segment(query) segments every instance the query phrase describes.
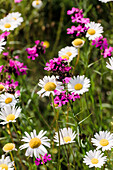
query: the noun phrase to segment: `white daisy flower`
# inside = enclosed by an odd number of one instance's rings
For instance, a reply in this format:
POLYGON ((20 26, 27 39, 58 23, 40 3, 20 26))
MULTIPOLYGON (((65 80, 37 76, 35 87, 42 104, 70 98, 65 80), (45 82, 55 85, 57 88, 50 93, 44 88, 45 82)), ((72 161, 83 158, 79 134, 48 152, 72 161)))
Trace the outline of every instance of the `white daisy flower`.
POLYGON ((75 39, 73 42, 72 40, 72 45, 77 48, 80 48, 84 45, 85 41, 79 38, 75 39))
POLYGON ((3 150, 5 152, 9 152, 13 150, 17 151, 16 147, 15 149, 15 144, 13 143, 8 143, 4 145, 3 150))
POLYGON ((60 91, 65 87, 61 86, 62 84, 62 82, 57 81, 55 76, 50 76, 52 77, 48 76, 44 76, 43 80, 40 79, 38 85, 43 88, 41 90, 37 92, 38 95, 44 97, 44 96, 48 96, 52 93, 54 96, 54 90, 59 90, 60 91))
POLYGON ((113 57, 109 58, 109 64, 107 61, 106 64, 107 64, 106 67, 112 70, 113 70, 113 57))
POLYGON ((90 38, 89 39, 89 40, 93 40, 98 37, 101 37, 103 32, 103 28, 100 23, 91 22, 85 25, 88 29, 86 35, 86 37, 90 38))
POLYGON ((5 45, 6 45, 6 41, 4 39, 4 38, 0 40, 0 55, 3 50, 5 45))
POLYGON ((14 162, 11 162, 10 157, 8 155, 5 159, 5 155, 2 155, 2 158, 0 160, 0 170, 14 170, 14 162))
POLYGON ((10 21, 15 23, 17 25, 21 25, 21 24, 23 21, 23 17, 21 17, 21 13, 17 12, 13 12, 11 13, 10 13, 6 16, 9 21, 10 19, 10 21))
POLYGON ((64 48, 63 48, 58 52, 58 56, 62 58, 62 59, 66 59, 65 58, 69 61, 67 62, 71 62, 73 59, 78 53, 78 51, 75 47, 71 46, 70 47, 68 46, 64 48))
POLYGON ((27 148, 25 155, 26 156, 34 157, 33 156, 33 154, 36 158, 39 157, 40 157, 40 155, 44 156, 47 151, 45 147, 44 148, 44 144, 45 146, 50 148, 50 145, 48 137, 44 136, 45 135, 47 131, 43 132, 43 130, 41 130, 37 136, 36 131, 37 130, 33 130, 33 133, 32 131, 30 136, 26 131, 25 134, 26 136, 22 138, 21 142, 22 141, 26 142, 26 143, 20 146, 20 150, 27 148))
POLYGON ((9 93, 4 93, 6 94, 1 94, 0 97, 0 107, 8 106, 12 106, 16 104, 18 100, 16 99, 15 99, 14 95, 13 95, 9 93))
MULTIPOLYGON (((74 140, 76 136, 75 132, 72 132, 72 129, 68 127, 68 129, 66 128, 64 128, 59 131, 60 139, 60 145, 68 144, 76 142, 74 140)), ((59 146, 59 142, 58 132, 55 132, 54 141, 55 142, 57 142, 58 143, 57 146, 59 146)))
POLYGON ((0 30, 5 31, 9 31, 13 30, 17 27, 19 26, 16 24, 17 23, 10 20, 8 19, 10 18, 5 17, 5 18, 0 20, 0 30))
POLYGON ((106 131, 100 131, 99 134, 97 133, 93 136, 96 138, 91 138, 91 142, 94 143, 92 144, 98 147, 96 148, 97 150, 101 148, 102 148, 102 151, 108 150, 112 150, 110 149, 113 148, 113 132, 111 135, 110 132, 106 131))
POLYGON ((76 78, 74 75, 73 79, 72 77, 68 84, 68 90, 75 93, 76 94, 82 94, 88 91, 90 89, 88 89, 90 86, 90 81, 87 77, 83 76, 85 75, 81 76, 78 75, 76 78))
POLYGON ((32 6, 35 8, 40 9, 41 8, 43 4, 41 0, 36 0, 32 2, 32 6))
POLYGON ((113 0, 98 0, 104 3, 106 3, 112 1, 113 1, 113 0))
POLYGON ((107 156, 102 156, 105 154, 100 152, 102 151, 98 150, 99 151, 96 150, 92 151, 91 149, 90 151, 85 153, 88 154, 84 156, 86 157, 82 159, 85 160, 82 162, 89 166, 89 168, 95 167, 98 168, 96 167, 101 168, 103 165, 103 163, 104 165, 107 160, 107 156))
POLYGON ((3 125, 8 123, 11 122, 16 122, 16 120, 19 116, 20 112, 21 114, 21 109, 19 108, 14 107, 16 106, 10 107, 12 106, 5 106, 5 107, 1 109, 0 114, 0 119, 4 121, 0 123, 1 124, 3 125))

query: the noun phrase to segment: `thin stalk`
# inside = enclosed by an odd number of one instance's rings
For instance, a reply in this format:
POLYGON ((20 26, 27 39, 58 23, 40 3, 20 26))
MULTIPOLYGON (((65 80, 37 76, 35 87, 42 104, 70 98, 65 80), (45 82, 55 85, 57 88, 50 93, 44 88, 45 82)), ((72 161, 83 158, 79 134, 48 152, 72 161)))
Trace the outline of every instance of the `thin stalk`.
POLYGON ((67 112, 66 121, 66 125, 68 129, 68 123, 69 111, 69 101, 67 104, 67 112))
POLYGON ((11 151, 10 154, 10 155, 13 162, 14 162, 14 166, 15 170, 16 170, 16 168, 13 155, 11 151))
POLYGON ((47 169, 46 165, 45 165, 41 155, 40 156, 40 157, 42 161, 43 165, 45 169, 46 170, 47 170, 47 169))
POLYGON ((72 74, 74 74, 74 72, 79 61, 80 55, 80 48, 78 48, 78 54, 75 65, 73 69, 72 74))

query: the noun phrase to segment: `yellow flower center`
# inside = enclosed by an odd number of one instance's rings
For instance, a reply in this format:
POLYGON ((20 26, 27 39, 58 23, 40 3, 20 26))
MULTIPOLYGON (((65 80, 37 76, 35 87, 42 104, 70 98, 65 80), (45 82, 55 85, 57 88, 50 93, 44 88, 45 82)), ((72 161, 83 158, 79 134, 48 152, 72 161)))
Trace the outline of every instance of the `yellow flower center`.
POLYGON ((87 32, 89 33, 87 34, 93 35, 97 32, 95 30, 90 28, 90 30, 89 28, 87 32))
POLYGON ((8 121, 12 120, 12 122, 15 118, 15 115, 14 114, 10 114, 6 117, 6 121, 10 122, 8 121))
POLYGON ((83 44, 83 41, 80 39, 78 38, 74 40, 73 43, 75 46, 79 46, 83 44))
POLYGON ((8 104, 12 102, 12 98, 8 97, 5 101, 6 104, 8 104))
POLYGON ((71 52, 67 52, 66 55, 71 56, 73 54, 71 52))
POLYGON ((109 143, 107 139, 101 139, 100 141, 100 145, 105 146, 107 146, 109 143))
POLYGON ((1 92, 4 88, 4 87, 1 83, 0 85, 0 90, 1 92))
POLYGON ((83 85, 78 83, 79 84, 77 84, 74 86, 75 90, 81 90, 83 87, 83 85))
POLYGON ((63 139, 66 143, 67 142, 71 141, 71 137, 67 136, 68 137, 64 137, 63 139))
POLYGON ((35 137, 36 138, 32 138, 29 143, 29 145, 32 149, 37 148, 41 145, 41 140, 39 138, 35 137))
POLYGON ((16 17, 12 17, 12 19, 17 20, 17 18, 16 17))
POLYGON ((3 148, 4 151, 9 151, 13 150, 15 146, 13 146, 15 145, 11 143, 7 143, 3 148))
POLYGON ((5 164, 1 164, 0 167, 1 170, 6 169, 4 170, 8 170, 8 166, 5 164))
POLYGON ((91 160, 92 164, 97 164, 99 162, 98 159, 94 158, 91 160))
POLYGON ((43 45, 47 47, 45 48, 49 48, 50 45, 48 41, 44 41, 43 45))
POLYGON ((67 59, 68 61, 69 57, 70 56, 65 55, 62 55, 61 58, 63 59, 67 59))
POLYGON ((54 91, 56 87, 55 83, 51 82, 49 82, 45 84, 44 89, 47 91, 54 91))
POLYGON ((58 104, 54 104, 55 107, 58 107, 58 104))
POLYGON ((36 5, 39 5, 40 3, 40 1, 38 0, 36 1, 36 5))
POLYGON ((7 23, 3 26, 6 28, 10 28, 11 26, 11 24, 7 23))

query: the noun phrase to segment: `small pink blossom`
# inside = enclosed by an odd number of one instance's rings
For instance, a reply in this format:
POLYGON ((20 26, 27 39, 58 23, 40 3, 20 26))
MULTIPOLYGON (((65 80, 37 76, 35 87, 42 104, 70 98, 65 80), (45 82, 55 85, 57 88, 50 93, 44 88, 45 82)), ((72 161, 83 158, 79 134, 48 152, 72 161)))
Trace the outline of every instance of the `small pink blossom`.
POLYGON ((4 67, 2 64, 0 67, 0 73, 1 73, 4 67))
POLYGON ((51 161, 51 155, 49 153, 47 156, 47 152, 44 156, 40 156, 42 157, 42 160, 41 159, 41 158, 36 158, 35 163, 38 167, 39 165, 44 163, 45 164, 49 161, 51 161), (43 160, 43 163, 42 161, 43 160))
POLYGON ((23 0, 14 0, 15 3, 19 3, 23 0))
POLYGON ((109 46, 111 47, 105 49, 104 53, 101 53, 101 56, 102 54, 104 58, 108 57, 109 55, 109 57, 113 54, 111 54, 113 50, 113 47, 109 46))

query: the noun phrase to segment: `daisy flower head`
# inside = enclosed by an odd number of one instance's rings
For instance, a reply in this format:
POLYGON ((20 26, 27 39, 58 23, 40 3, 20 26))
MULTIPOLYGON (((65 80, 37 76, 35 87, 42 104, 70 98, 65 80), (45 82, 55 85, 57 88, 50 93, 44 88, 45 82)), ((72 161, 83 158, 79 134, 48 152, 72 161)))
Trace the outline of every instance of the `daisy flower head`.
POLYGON ((38 95, 44 97, 44 96, 48 96, 52 93, 54 96, 54 90, 56 90, 61 91, 63 88, 64 87, 60 85, 62 85, 62 82, 57 81, 55 76, 50 76, 52 77, 48 76, 44 76, 43 80, 40 79, 38 85, 43 88, 41 90, 37 92, 38 95))
POLYGON ((41 8, 43 4, 41 0, 36 0, 32 2, 32 6, 35 8, 40 9, 41 8))
POLYGON ((89 40, 93 40, 98 37, 101 37, 103 32, 103 28, 100 23, 91 22, 85 25, 86 27, 87 28, 88 28, 86 35, 86 36, 89 40))
POLYGON ((91 142, 94 143, 92 144, 98 147, 96 148, 97 150, 101 148, 102 148, 102 151, 108 150, 112 150, 110 149, 113 148, 113 134, 109 134, 111 133, 107 131, 100 131, 99 134, 97 133, 93 136, 96 138, 91 138, 91 142))
POLYGON ((5 159, 5 155, 2 155, 2 158, 0 160, 0 170, 14 170, 14 162, 11 162, 10 157, 8 155, 5 159))
POLYGON ((58 143, 57 146, 67 144, 74 143, 75 141, 74 140, 76 136, 75 131, 73 132, 72 133, 72 129, 68 127, 69 128, 64 128, 59 131, 60 139, 60 145, 59 142, 58 132, 55 132, 54 141, 54 142, 58 143))
POLYGON ((107 160, 107 156, 102 156, 105 154, 100 152, 102 151, 98 150, 99 151, 96 150, 92 151, 91 149, 88 153, 87 151, 86 154, 84 158, 83 159, 84 161, 82 162, 89 166, 89 168, 95 167, 98 168, 96 167, 100 168, 104 165, 107 160))
POLYGON ((76 38, 73 42, 72 40, 72 45, 77 48, 80 48, 84 45, 85 41, 79 38, 76 38))
POLYGON ((87 77, 83 76, 85 75, 81 76, 78 75, 77 77, 73 76, 75 77, 71 78, 70 82, 68 84, 68 91, 74 92, 76 94, 82 94, 88 91, 90 86, 90 81, 87 77))
POLYGON ((11 20, 6 16, 5 18, 0 20, 0 30, 5 31, 11 31, 15 29, 15 28, 19 26, 15 23, 17 22, 14 22, 11 20))
POLYGON ((110 63, 106 62, 107 65, 105 66, 109 69, 113 70, 113 57, 109 58, 109 62, 110 63))
POLYGON ((1 107, 0 115, 0 119, 4 121, 0 123, 0 124, 4 125, 10 122, 16 122, 16 120, 19 116, 21 112, 21 108, 17 108, 14 106, 12 106, 8 105, 10 106, 6 106, 2 108, 1 107))
POLYGON ((0 55, 1 53, 4 49, 5 44, 6 46, 6 41, 4 39, 4 38, 0 40, 0 55))
POLYGON ((1 94, 0 97, 0 107, 8 106, 12 106, 16 104, 18 100, 16 99, 15 99, 14 95, 13 95, 9 93, 4 93, 6 94, 1 94))
POLYGON ((45 133, 42 129, 37 136, 36 131, 37 130, 33 130, 30 135, 26 132, 25 133, 26 136, 22 138, 22 140, 20 141, 26 142, 26 143, 20 146, 20 150, 27 148, 25 155, 26 156, 34 157, 33 156, 33 154, 36 158, 39 157, 40 157, 40 155, 44 156, 47 152, 46 148, 45 147, 45 146, 50 148, 50 145, 48 137, 44 136, 46 134, 46 130, 45 133))
POLYGON ((78 53, 78 51, 75 47, 71 46, 70 47, 68 46, 64 48, 63 48, 58 52, 58 56, 62 58, 63 59, 65 59, 66 58, 68 62, 71 62, 72 61, 75 56, 76 58, 76 56, 78 53))
POLYGON ((113 1, 113 0, 98 0, 104 3, 106 3, 112 1, 113 1))
POLYGON ((4 145, 3 150, 5 152, 9 152, 13 150, 17 151, 16 147, 15 149, 15 144, 13 143, 8 143, 4 145))
POLYGON ((23 18, 21 17, 21 13, 17 12, 11 12, 13 13, 9 13, 7 16, 8 20, 10 20, 11 21, 17 25, 21 25, 22 21, 23 23, 23 18))

